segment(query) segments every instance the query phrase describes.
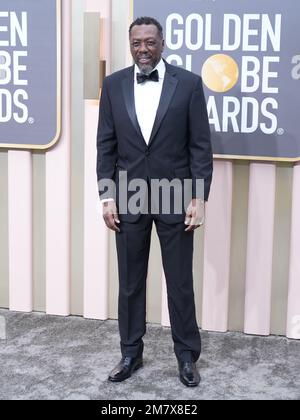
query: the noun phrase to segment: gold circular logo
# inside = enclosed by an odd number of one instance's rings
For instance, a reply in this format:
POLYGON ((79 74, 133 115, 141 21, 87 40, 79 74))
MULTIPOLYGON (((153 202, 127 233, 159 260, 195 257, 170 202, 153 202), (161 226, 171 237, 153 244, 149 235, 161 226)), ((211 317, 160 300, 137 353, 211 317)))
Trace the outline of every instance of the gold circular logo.
POLYGON ((231 57, 227 55, 223 54, 217 54, 208 58, 205 62, 202 69, 202 77, 203 81, 208 88, 213 91, 223 93, 228 91, 233 88, 236 84, 238 80, 239 76, 239 70, 238 65, 235 60, 231 57))

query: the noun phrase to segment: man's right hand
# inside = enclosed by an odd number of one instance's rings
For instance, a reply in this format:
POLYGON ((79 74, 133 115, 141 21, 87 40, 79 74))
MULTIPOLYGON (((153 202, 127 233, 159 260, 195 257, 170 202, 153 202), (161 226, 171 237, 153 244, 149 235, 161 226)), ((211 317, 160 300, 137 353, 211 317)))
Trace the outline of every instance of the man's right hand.
POLYGON ((106 226, 110 229, 116 232, 120 232, 120 230, 117 224, 120 224, 117 208, 115 201, 110 201, 103 203, 103 216, 106 226))

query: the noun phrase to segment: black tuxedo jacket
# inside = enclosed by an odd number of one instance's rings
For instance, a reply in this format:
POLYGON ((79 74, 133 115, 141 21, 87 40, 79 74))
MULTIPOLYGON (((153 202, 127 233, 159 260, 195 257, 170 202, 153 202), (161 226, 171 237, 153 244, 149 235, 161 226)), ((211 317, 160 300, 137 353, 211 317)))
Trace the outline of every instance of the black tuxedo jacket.
MULTIPOLYGON (((134 94, 134 66, 119 71, 105 78, 103 85, 99 111, 99 120, 97 140, 97 175, 98 181, 108 179, 115 180, 118 188, 119 170, 127 170, 128 181, 134 178, 140 178, 144 180, 158 179, 191 178, 193 182, 193 197, 196 197, 195 179, 204 179, 204 200, 208 199, 212 177, 213 161, 207 112, 201 77, 183 69, 165 63, 166 71, 161 97, 149 144, 145 142, 139 126, 135 109, 134 94)), ((162 216, 167 223, 175 223, 183 220, 185 216, 184 211, 181 215, 171 214, 162 216)), ((135 222, 140 215, 127 214, 120 215, 120 220, 135 222)), ((111 196, 116 199, 118 206, 118 196, 111 191, 99 191, 100 198, 111 196)))

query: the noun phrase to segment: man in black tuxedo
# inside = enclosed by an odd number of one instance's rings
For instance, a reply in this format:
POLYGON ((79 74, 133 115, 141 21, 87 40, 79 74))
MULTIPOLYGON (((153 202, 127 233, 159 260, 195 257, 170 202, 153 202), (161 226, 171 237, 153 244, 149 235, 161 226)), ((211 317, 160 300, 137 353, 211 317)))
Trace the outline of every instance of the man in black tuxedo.
POLYGON ((162 59, 164 44, 162 27, 154 18, 143 17, 136 20, 130 27, 130 46, 135 65, 108 76, 104 80, 100 105, 97 144, 97 173, 100 198, 103 203, 103 216, 107 227, 116 232, 119 279, 119 324, 122 358, 120 362, 110 374, 108 379, 113 382, 120 382, 130 377, 132 373, 143 365, 143 336, 146 330, 146 282, 152 225, 154 220, 160 241, 163 264, 167 285, 169 312, 175 353, 178 361, 180 380, 187 386, 197 386, 201 380, 196 366, 201 350, 201 341, 195 314, 192 267, 194 230, 204 223, 205 202, 208 198, 212 175, 212 154, 208 119, 201 78, 193 73, 170 65, 162 59), (167 212, 162 209, 159 195, 152 196, 152 182, 154 180, 190 180, 190 200, 182 211, 175 211, 175 187, 170 195, 172 204, 167 212), (121 189, 134 179, 140 179, 149 187, 146 193, 139 193, 140 211, 130 211, 130 202, 134 197, 133 190, 128 188, 126 201, 127 211, 120 212, 121 189), (116 182, 116 188, 103 186, 107 180, 116 182), (197 180, 204 180, 203 193, 197 187, 197 180), (126 173, 126 182, 122 181, 121 173, 126 173))

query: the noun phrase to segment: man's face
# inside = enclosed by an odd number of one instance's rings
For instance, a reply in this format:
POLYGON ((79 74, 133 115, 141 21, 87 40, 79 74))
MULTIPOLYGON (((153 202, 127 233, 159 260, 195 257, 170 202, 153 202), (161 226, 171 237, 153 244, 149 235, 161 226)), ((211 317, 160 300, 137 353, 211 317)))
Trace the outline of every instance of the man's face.
POLYGON ((161 58, 164 47, 164 40, 160 36, 158 28, 152 24, 150 25, 137 25, 132 28, 130 35, 130 45, 131 53, 135 63, 137 64, 141 72, 145 74, 150 74, 159 62, 161 58))

